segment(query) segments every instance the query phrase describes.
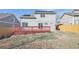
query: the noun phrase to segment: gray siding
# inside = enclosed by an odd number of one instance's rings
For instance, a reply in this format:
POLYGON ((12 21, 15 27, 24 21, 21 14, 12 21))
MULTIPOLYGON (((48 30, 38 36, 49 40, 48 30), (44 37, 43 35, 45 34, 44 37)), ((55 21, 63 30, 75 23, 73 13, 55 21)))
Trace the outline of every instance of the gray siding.
POLYGON ((18 26, 16 25, 20 26, 20 24, 16 17, 13 15, 9 15, 9 16, 1 18, 0 19, 0 27, 12 27, 13 25, 18 26))
POLYGON ((0 22, 0 27, 12 27, 13 24, 9 23, 0 22))

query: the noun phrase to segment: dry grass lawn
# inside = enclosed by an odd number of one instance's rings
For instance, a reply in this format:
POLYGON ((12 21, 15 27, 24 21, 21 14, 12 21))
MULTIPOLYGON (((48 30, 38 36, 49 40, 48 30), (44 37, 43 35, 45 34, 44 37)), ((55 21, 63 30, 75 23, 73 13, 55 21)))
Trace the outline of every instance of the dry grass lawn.
POLYGON ((2 40, 0 40, 0 48, 3 49, 73 49, 71 48, 76 49, 78 49, 79 47, 79 33, 68 33, 62 32, 56 31, 58 32, 46 33, 40 33, 36 34, 22 35, 14 35, 9 38, 6 38, 2 40))

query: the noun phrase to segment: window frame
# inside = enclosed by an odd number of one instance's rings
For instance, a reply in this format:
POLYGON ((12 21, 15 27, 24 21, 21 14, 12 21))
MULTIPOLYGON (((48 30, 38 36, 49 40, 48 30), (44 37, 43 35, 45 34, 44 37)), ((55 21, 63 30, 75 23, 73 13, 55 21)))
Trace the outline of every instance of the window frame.
POLYGON ((45 14, 42 13, 40 16, 41 18, 45 18, 45 14))
POLYGON ((22 27, 28 27, 28 22, 22 22, 22 27))
POLYGON ((43 23, 38 23, 38 28, 41 29, 43 28, 43 23))

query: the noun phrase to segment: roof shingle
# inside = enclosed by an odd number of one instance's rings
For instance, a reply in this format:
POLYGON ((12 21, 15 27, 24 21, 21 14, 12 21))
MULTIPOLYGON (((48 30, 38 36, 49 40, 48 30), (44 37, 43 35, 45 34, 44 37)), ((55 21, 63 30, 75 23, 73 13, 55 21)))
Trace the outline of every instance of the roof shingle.
POLYGON ((34 14, 57 14, 53 11, 35 11, 34 14))

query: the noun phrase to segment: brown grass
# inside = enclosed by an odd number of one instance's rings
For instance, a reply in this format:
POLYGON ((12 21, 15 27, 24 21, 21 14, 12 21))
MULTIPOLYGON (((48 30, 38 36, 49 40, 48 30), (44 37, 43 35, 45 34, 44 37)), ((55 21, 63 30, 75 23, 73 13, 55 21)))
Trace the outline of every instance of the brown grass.
POLYGON ((0 27, 0 37, 4 36, 5 37, 13 35, 12 34, 11 28, 4 27, 0 27))
POLYGON ((75 48, 73 49, 77 48, 78 50, 79 46, 79 33, 69 33, 65 32, 67 33, 63 32, 60 32, 56 31, 58 32, 46 33, 33 34, 35 35, 31 34, 27 35, 13 35, 12 37, 3 39, 4 40, 0 40, 0 48, 5 48, 14 49, 12 48, 21 49, 58 49, 63 48, 61 49, 67 48, 65 49, 71 48, 75 48))

